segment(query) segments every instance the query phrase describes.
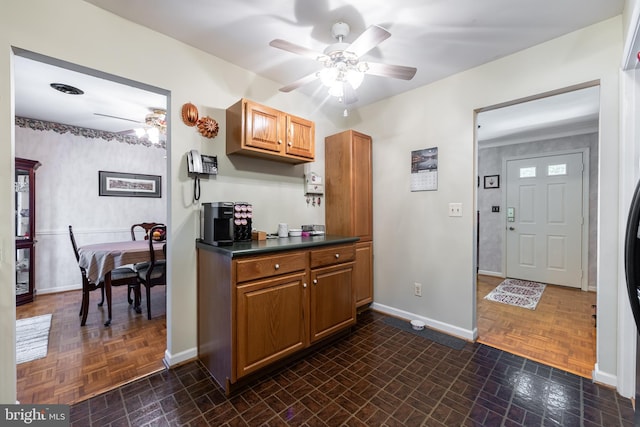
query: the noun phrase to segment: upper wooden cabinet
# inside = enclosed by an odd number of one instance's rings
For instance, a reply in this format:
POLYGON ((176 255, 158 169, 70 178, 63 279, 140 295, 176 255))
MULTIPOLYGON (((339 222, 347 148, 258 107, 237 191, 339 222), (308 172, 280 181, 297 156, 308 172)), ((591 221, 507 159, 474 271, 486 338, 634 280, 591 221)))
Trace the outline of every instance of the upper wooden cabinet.
POLYGON ((325 140, 325 202, 326 230, 328 234, 360 237, 361 241, 371 241, 373 236, 372 196, 372 140, 370 136, 352 130, 348 130, 334 135, 328 136, 325 140))
POLYGON ((235 153, 255 157, 266 158, 295 164, 313 161, 315 156, 315 126, 314 122, 262 105, 246 99, 242 99, 235 104, 228 108, 226 112, 226 150, 227 154, 235 153))

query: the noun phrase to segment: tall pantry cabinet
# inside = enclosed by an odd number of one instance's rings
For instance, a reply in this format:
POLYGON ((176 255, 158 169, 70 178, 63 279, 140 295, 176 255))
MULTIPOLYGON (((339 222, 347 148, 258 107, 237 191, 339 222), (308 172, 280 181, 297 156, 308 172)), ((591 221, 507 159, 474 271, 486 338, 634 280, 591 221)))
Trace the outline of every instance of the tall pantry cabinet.
POLYGON ((360 308, 373 302, 373 240, 372 189, 372 137, 353 130, 348 130, 325 138, 325 212, 326 232, 333 235, 354 236, 361 238, 356 244, 356 263, 353 271, 356 306, 360 308))

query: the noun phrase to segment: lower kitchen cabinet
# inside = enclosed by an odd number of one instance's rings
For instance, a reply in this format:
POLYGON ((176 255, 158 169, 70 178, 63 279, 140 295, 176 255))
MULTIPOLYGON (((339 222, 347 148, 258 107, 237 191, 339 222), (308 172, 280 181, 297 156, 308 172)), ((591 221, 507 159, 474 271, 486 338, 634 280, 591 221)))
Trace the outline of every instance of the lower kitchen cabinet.
POLYGON ((308 299, 306 295, 307 273, 303 272, 260 281, 247 283, 236 287, 237 300, 237 378, 265 367, 279 359, 294 353, 306 347, 308 342, 305 326, 305 314, 308 310, 308 299))
POLYGON ((355 302, 357 308, 364 306, 373 302, 373 241, 356 242, 356 263, 354 267, 354 275, 353 279, 355 294, 355 302))
POLYGON ((356 309, 352 281, 354 262, 348 262, 329 267, 311 270, 311 293, 310 297, 311 315, 311 342, 322 339, 344 328, 354 324, 356 319, 356 309))
POLYGON ((260 251, 259 255, 246 256, 246 250, 238 250, 244 255, 235 257, 233 251, 219 248, 212 249, 207 245, 198 243, 198 356, 212 376, 229 394, 236 385, 249 381, 262 370, 315 345, 355 324, 356 320, 355 294, 353 285, 356 238, 338 238, 342 244, 325 245, 320 249, 300 249, 299 240, 290 245, 296 250, 260 251))

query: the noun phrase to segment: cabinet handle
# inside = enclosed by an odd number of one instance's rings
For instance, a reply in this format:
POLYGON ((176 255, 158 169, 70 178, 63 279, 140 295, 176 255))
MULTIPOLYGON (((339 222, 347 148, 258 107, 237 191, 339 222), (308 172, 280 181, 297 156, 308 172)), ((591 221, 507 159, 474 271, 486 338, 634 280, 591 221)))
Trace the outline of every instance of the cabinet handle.
POLYGON ((280 138, 277 142, 277 144, 282 144, 282 140, 280 138))
POLYGON ((289 148, 290 147, 293 145, 291 141, 289 141, 288 144, 289 148))
POLYGON ((280 268, 279 264, 275 264, 274 268, 277 270, 280 268))
POLYGON ((335 257, 337 260, 340 256, 340 254, 336 253, 335 256, 335 257))
POLYGON ((303 288, 307 288, 307 283, 303 283, 303 288))
POLYGON ((317 284, 318 282, 317 278, 316 280, 315 278, 313 281, 314 284, 317 284))

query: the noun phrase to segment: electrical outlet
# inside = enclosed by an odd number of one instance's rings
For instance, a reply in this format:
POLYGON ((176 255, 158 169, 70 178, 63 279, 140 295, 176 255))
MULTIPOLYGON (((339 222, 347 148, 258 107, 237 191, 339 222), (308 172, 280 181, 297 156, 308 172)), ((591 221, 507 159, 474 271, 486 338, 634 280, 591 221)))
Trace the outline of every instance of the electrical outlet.
POLYGON ((414 295, 420 297, 422 296, 422 285, 419 283, 414 283, 414 295))
POLYGON ((462 203, 449 203, 449 216, 452 217, 461 217, 462 215, 462 203))

